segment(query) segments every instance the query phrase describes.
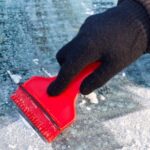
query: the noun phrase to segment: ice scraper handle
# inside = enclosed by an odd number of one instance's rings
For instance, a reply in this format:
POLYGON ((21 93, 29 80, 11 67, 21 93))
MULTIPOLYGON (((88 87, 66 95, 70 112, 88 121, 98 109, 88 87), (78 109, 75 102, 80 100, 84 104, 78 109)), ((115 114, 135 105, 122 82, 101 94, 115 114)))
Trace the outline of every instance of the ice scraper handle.
MULTIPOLYGON (((64 84, 69 81, 65 81, 66 78, 64 78, 64 75, 59 72, 58 76, 54 78, 56 79, 51 83, 49 85, 47 89, 47 91, 48 95, 53 96, 57 96, 64 92, 67 89, 71 86, 73 85, 71 84, 78 84, 75 86, 77 86, 79 90, 80 88, 80 86, 83 80, 87 77, 92 73, 94 72, 94 70, 98 69, 101 63, 98 61, 95 62, 88 65, 76 75, 72 78, 74 79, 71 79, 70 83, 67 85, 65 89, 64 88, 62 89, 60 88, 65 87, 60 84, 64 84), (59 92, 56 91, 59 89, 59 92), (52 91, 53 91, 52 94, 51 91, 52 91), (54 95, 53 92, 55 93, 54 95)), ((68 77, 68 74, 67 75, 68 77)))
MULTIPOLYGON (((98 68, 99 68, 99 67, 101 64, 101 62, 97 61, 93 63, 88 65, 81 71, 75 76, 69 84, 67 88, 61 93, 65 93, 63 92, 68 91, 68 89, 72 89, 72 91, 74 91, 78 93, 80 92, 80 86, 83 80, 91 74, 98 68)), ((56 76, 55 78, 57 78, 56 76)), ((52 83, 53 85, 53 82, 52 83)))

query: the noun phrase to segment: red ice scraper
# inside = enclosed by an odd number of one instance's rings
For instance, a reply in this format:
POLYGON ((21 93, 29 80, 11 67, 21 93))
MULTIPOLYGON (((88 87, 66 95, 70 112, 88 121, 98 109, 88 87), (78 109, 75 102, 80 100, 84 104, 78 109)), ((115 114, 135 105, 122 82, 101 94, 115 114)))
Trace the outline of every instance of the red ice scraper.
POLYGON ((33 127, 37 129, 42 136, 49 142, 53 141, 63 130, 69 126, 75 121, 76 115, 76 100, 79 94, 79 90, 81 83, 83 80, 85 78, 93 72, 100 64, 101 63, 97 62, 92 64, 91 64, 81 71, 70 83, 65 91, 58 96, 48 96, 47 92, 47 88, 51 82, 52 82, 57 78, 55 77, 50 78, 48 77, 40 77, 36 76, 32 77, 24 83, 19 86, 16 92, 11 95, 11 98, 19 108, 24 115, 27 120, 31 123, 33 127))

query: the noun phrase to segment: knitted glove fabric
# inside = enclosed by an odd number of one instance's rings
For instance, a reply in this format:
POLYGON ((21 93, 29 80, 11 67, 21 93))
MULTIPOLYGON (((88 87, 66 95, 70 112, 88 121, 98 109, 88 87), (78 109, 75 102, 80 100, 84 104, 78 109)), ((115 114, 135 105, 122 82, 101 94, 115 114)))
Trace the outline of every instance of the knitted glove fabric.
MULTIPOLYGON (((148 14, 149 20, 150 18, 150 0, 132 0, 134 1, 140 4, 140 5, 144 7, 144 8, 148 14)), ((150 35, 149 30, 147 34, 149 34, 148 39, 149 37, 148 47, 146 51, 147 54, 147 52, 150 53, 150 35)), ((126 0, 118 0, 118 5, 122 2, 126 0)), ((150 24, 149 25, 150 27, 150 24)))
POLYGON ((101 14, 98 14, 88 17, 84 23, 81 27, 78 34, 67 44, 59 50, 56 57, 61 67, 60 71, 56 80, 49 86, 47 90, 49 95, 55 96, 61 93, 67 86, 74 76, 80 72, 83 68, 89 64, 98 60, 102 61, 102 65, 94 72, 83 81, 80 88, 80 92, 83 94, 88 94, 97 88, 103 86, 106 82, 123 69, 133 62, 145 52, 146 52, 148 44, 149 19, 146 10, 138 3, 132 0, 125 0, 116 7, 112 8, 101 14))

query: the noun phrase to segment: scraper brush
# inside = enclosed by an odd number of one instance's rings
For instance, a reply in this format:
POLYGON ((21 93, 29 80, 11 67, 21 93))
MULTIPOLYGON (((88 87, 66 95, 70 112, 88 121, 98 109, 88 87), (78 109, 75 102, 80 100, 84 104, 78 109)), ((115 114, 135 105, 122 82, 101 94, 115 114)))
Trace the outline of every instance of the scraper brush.
POLYGON ((66 90, 59 95, 57 96, 49 96, 47 93, 47 89, 50 83, 54 81, 57 77, 48 78, 50 77, 42 77, 36 76, 32 77, 24 83, 19 85, 18 89, 10 96, 13 101, 19 108, 26 118, 39 133, 49 142, 53 141, 62 131, 73 123, 76 117, 76 100, 79 94, 80 84, 81 86, 82 81, 96 69, 101 64, 98 62, 96 62, 86 67, 71 81, 66 90))

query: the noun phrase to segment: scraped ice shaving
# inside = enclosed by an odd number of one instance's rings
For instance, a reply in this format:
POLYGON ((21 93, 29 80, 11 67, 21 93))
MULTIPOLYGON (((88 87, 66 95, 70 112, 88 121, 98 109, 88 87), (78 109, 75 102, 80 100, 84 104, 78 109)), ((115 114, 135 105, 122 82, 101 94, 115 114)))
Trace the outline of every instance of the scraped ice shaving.
POLYGON ((90 107, 86 107, 86 108, 89 112, 91 109, 90 107))
POLYGON ((10 144, 7 146, 11 149, 16 149, 16 145, 12 145, 10 144))
POLYGON ((37 66, 39 63, 39 59, 33 59, 33 61, 37 66))
POLYGON ((123 77, 126 77, 126 73, 124 71, 122 74, 123 77))
POLYGON ((100 93, 99 98, 100 96, 100 100, 105 101, 107 99, 102 95, 100 93))
POLYGON ((15 81, 13 82, 17 84, 20 83, 20 80, 23 78, 21 76, 17 74, 13 74, 8 70, 7 72, 12 80, 15 81))
POLYGON ((79 105, 81 107, 86 104, 86 100, 82 100, 81 104, 80 102, 79 105))
POLYGON ((96 93, 93 92, 91 93, 90 94, 85 96, 86 98, 90 100, 90 102, 94 104, 98 104, 99 103, 96 93))

